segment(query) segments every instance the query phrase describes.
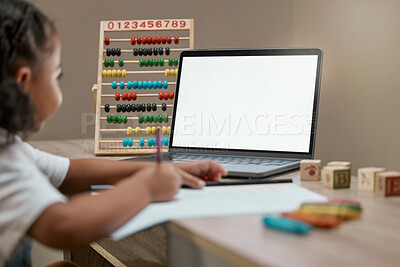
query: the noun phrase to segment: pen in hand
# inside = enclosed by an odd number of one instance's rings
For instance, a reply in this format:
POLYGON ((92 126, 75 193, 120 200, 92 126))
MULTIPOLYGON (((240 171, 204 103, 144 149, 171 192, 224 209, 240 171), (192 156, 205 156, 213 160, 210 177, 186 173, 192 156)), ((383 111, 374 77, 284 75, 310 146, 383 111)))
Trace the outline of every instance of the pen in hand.
POLYGON ((161 163, 162 159, 161 150, 161 144, 160 133, 160 129, 157 129, 156 135, 157 141, 156 139, 157 151, 157 163, 161 163))

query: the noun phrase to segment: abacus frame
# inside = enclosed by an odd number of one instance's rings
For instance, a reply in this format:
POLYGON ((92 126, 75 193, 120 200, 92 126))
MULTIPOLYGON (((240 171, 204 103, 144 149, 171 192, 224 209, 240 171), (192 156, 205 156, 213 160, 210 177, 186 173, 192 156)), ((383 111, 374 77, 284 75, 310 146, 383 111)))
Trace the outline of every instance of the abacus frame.
MULTIPOLYGON (((140 32, 165 31, 188 31, 189 36, 180 39, 189 41, 189 45, 188 49, 194 49, 194 19, 158 19, 156 20, 128 20, 106 21, 101 21, 100 24, 99 45, 98 64, 97 83, 93 88, 95 103, 95 136, 94 153, 96 156, 107 155, 137 155, 152 154, 156 153, 156 148, 138 148, 136 147, 112 148, 107 145, 116 142, 101 139, 101 132, 105 132, 101 128, 101 114, 102 102, 102 98, 105 94, 102 93, 103 75, 102 76, 105 49, 104 45, 105 32, 132 32, 136 33, 140 32), (179 22, 180 25, 175 26, 174 22, 179 22), (185 27, 178 27, 184 23, 185 27)), ((112 39, 109 41, 118 42, 129 42, 131 39, 112 39)), ((115 132, 121 132, 121 129, 115 129, 115 132)), ((167 148, 161 150, 164 152, 168 152, 167 148)), ((130 52, 122 50, 123 53, 130 52)), ((172 52, 178 49, 171 49, 172 52)), ((129 61, 129 63, 135 63, 130 61, 129 61)))

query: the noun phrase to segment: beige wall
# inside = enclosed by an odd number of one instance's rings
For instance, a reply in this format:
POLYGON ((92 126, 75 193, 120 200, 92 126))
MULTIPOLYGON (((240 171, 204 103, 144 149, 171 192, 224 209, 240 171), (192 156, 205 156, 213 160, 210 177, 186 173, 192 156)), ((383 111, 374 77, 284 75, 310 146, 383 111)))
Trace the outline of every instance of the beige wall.
POLYGON ((94 110, 90 88, 96 79, 99 21, 106 19, 185 18, 195 18, 195 48, 301 47, 305 46, 322 47, 325 53, 322 82, 319 124, 317 138, 316 156, 325 162, 331 160, 351 160, 355 167, 374 165, 400 170, 400 127, 398 118, 400 113, 400 15, 400 2, 395 0, 297 0, 251 0, 245 1, 231 0, 190 0, 148 1, 108 0, 95 1, 75 0, 34 0, 56 23, 63 42, 63 57, 64 77, 61 83, 64 94, 64 103, 56 115, 50 119, 45 129, 32 137, 36 139, 93 138, 94 127, 82 127, 87 117, 94 110))

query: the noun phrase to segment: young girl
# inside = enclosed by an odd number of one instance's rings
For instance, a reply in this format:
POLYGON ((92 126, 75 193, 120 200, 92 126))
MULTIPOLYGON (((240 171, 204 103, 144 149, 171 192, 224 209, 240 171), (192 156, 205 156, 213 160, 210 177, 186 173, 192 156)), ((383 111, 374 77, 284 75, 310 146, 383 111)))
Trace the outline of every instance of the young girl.
POLYGON ((226 175, 225 170, 214 162, 206 161, 182 164, 109 161, 98 159, 87 159, 71 160, 39 151, 22 141, 16 134, 40 130, 48 117, 53 114, 62 102, 62 97, 58 82, 62 72, 60 57, 61 45, 53 24, 34 6, 21 0, 0 0, 0 199, 0 266, 29 266, 29 236, 53 248, 66 249, 86 244, 109 235, 152 202, 171 200, 183 183, 200 189, 206 180, 219 180, 222 175, 226 175), (93 196, 88 192, 91 184, 115 184, 114 188, 93 196), (63 195, 73 195, 69 200, 63 195))

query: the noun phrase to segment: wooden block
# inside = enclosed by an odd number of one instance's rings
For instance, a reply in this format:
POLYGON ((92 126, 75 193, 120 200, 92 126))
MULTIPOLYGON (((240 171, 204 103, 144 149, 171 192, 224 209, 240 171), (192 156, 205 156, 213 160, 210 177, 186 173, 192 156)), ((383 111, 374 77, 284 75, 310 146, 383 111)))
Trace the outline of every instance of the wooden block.
POLYGON ((377 195, 384 196, 400 196, 400 172, 390 171, 388 172, 382 172, 377 174, 376 177, 375 191, 377 195))
POLYGON ((381 172, 385 172, 387 170, 384 168, 370 167, 367 167, 363 168, 359 168, 358 171, 358 190, 365 191, 374 192, 375 190, 375 185, 376 175, 381 172))
POLYGON ((322 176, 323 186, 332 189, 345 188, 350 188, 351 172, 349 167, 339 166, 325 166, 322 170, 322 176))
POLYGON ((301 182, 302 181, 319 181, 321 178, 321 160, 301 160, 300 167, 301 182))

